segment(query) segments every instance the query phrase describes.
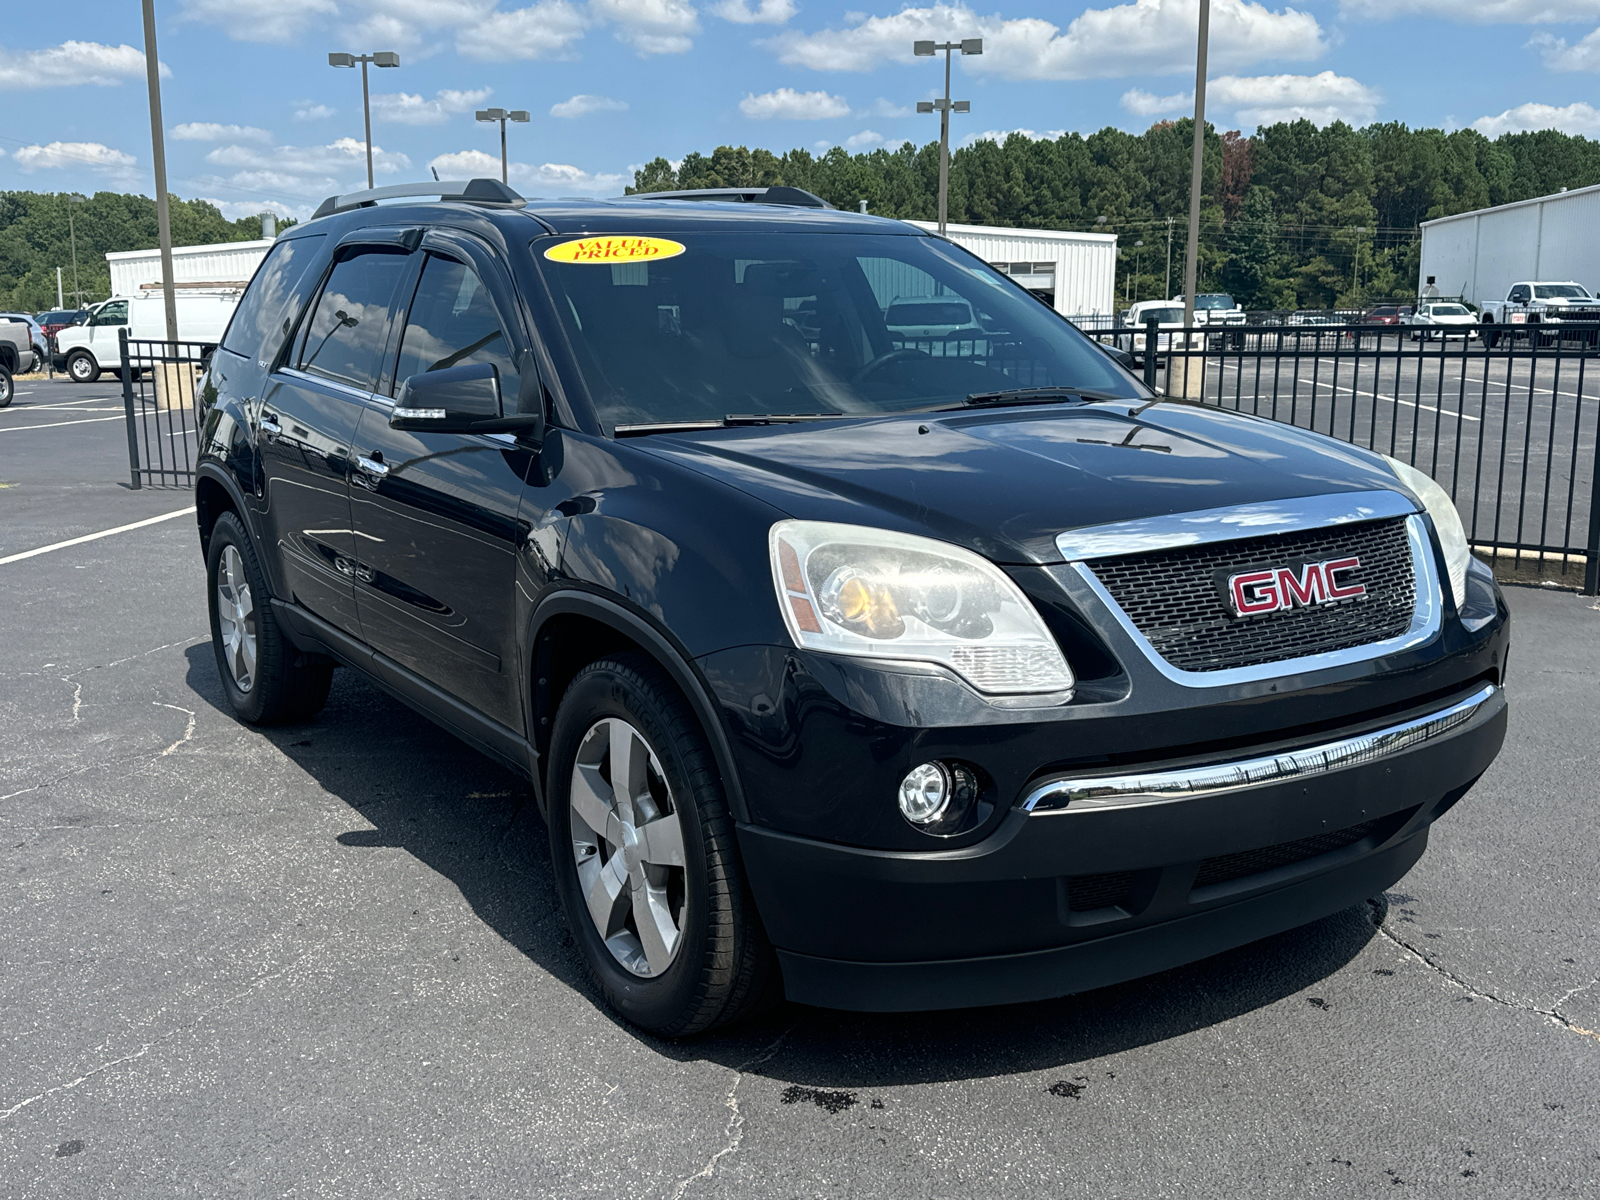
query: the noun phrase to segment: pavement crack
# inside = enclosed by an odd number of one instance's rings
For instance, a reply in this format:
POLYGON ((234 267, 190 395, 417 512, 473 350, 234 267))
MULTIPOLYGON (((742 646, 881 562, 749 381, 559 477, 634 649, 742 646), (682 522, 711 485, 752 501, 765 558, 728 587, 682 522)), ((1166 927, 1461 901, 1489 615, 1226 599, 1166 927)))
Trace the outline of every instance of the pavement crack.
POLYGON ((1576 1024, 1560 1012, 1560 1006, 1576 995, 1600 982, 1600 978, 1570 991, 1548 1008, 1531 1003, 1511 1000, 1476 987, 1461 976, 1445 967, 1426 952, 1393 932, 1378 921, 1378 915, 1375 910, 1373 914, 1375 927, 1380 934, 1418 962, 1445 979, 1475 999, 1480 999, 1505 1008, 1529 1012, 1543 1017, 1557 1026, 1600 1043, 1600 1032, 1576 1024))
POLYGON ((156 706, 166 708, 185 713, 188 717, 187 725, 183 736, 160 752, 159 758, 167 756, 192 739, 196 726, 196 714, 194 710, 189 710, 176 705, 159 702, 151 702, 156 706))
POLYGON ((737 1092, 746 1072, 771 1059, 797 1026, 792 1026, 781 1034, 759 1054, 734 1069, 735 1074, 723 1104, 731 1113, 726 1127, 724 1145, 713 1154, 698 1172, 678 1182, 672 1196, 672 1200, 681 1200, 695 1180, 712 1178, 719 1160, 736 1152, 741 1144, 745 1120, 739 1105, 737 1092))
POLYGON ((96 1067, 72 1080, 56 1085, 23 1100, 6 1109, 0 1109, 0 1121, 6 1120, 23 1109, 54 1094, 75 1088, 97 1075, 114 1067, 144 1056, 152 1046, 147 1042, 134 1052, 96 1067))

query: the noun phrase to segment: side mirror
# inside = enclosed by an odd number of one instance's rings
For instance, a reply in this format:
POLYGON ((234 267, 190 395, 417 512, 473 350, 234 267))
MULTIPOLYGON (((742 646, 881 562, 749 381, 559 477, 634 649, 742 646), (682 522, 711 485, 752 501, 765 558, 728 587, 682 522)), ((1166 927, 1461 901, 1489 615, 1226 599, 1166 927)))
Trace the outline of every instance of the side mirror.
POLYGON ((493 364, 475 363, 413 375, 404 381, 389 423, 393 429, 440 433, 466 433, 477 423, 499 419, 501 414, 498 374, 493 364))

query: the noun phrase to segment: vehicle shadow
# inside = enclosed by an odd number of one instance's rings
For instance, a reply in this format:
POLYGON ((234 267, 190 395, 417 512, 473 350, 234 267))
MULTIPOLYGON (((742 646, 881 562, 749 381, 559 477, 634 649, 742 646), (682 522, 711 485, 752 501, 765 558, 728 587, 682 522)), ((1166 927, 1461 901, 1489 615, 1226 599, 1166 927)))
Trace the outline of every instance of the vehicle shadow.
MULTIPOLYGON (((677 1042, 650 1037, 617 1020, 618 1026, 664 1056, 679 1061, 705 1061, 811 1088, 845 1091, 1057 1069, 1170 1039, 1229 1020, 1307 990, 1349 963, 1375 935, 1387 909, 1377 898, 1309 925, 1156 976, 1053 1001, 973 1010, 910 1014, 847 1014, 782 1003, 726 1031, 677 1042)), ((552 884, 546 832, 527 784, 350 671, 338 671, 328 705, 313 723, 259 731, 326 789, 376 828, 338 835, 338 843, 353 850, 387 846, 402 849, 453 882, 481 920, 548 974, 601 1004, 566 927, 552 884)), ((209 643, 188 648, 188 683, 198 696, 229 716, 209 643)))

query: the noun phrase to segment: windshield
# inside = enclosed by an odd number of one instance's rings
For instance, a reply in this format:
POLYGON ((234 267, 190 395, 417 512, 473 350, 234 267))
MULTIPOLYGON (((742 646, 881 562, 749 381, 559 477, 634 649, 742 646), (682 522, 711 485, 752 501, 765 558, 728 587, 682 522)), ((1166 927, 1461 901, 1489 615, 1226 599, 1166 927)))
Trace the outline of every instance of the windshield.
POLYGON ((1564 298, 1589 299, 1589 293, 1578 284, 1548 284, 1546 285, 1536 285, 1533 290, 1535 298, 1540 299, 1564 298))
POLYGON ((536 262, 549 286, 576 370, 603 425, 716 420, 731 414, 874 414, 959 404, 971 394, 1039 387, 1076 387, 1145 399, 1138 385, 1062 318, 980 260, 937 239, 913 235, 750 232, 678 234, 678 240, 628 239, 667 250, 649 261, 620 263, 578 253, 573 239, 542 239, 534 245, 536 262))
POLYGON ((1213 295, 1200 295, 1196 297, 1195 310, 1232 310, 1235 306, 1233 298, 1228 295, 1217 294, 1213 295))
POLYGON ((1428 311, 1432 316, 1466 316, 1470 315, 1465 307, 1459 304, 1443 304, 1431 306, 1428 311))
POLYGON ((1155 318, 1161 324, 1182 325, 1183 312, 1182 308, 1151 308, 1139 312, 1131 323, 1141 326, 1151 318, 1155 318))

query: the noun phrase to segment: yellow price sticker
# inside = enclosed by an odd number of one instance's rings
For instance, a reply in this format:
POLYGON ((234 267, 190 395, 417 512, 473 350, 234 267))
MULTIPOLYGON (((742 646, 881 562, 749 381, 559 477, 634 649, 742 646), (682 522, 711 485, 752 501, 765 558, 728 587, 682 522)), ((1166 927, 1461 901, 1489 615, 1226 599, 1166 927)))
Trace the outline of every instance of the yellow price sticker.
POLYGON ((670 239, 639 236, 604 236, 572 240, 555 245, 544 251, 544 257, 552 261, 583 264, 620 264, 645 262, 670 258, 685 253, 686 246, 670 239))

